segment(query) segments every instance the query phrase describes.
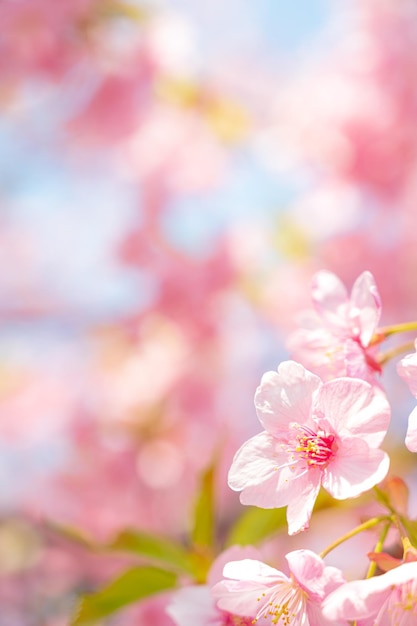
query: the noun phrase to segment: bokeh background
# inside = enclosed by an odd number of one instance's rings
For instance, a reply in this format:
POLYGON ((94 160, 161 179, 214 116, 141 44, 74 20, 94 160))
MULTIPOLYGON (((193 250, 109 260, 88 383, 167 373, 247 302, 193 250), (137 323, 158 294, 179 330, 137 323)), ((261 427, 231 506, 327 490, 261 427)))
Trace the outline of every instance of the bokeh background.
MULTIPOLYGON (((417 6, 413 0, 306 0, 295 2, 232 0, 185 0, 137 2, 130 0, 2 0, 0 7, 0 626, 65 626, 78 593, 91 590, 118 570, 119 562, 102 560, 54 532, 54 524, 75 528, 103 542, 125 527, 136 527, 180 538, 187 534, 201 474, 217 459, 217 512, 220 528, 238 514, 237 496, 226 487, 227 468, 239 444, 259 430, 252 399, 261 374, 289 356, 285 344, 299 310, 309 306, 311 276, 323 267, 337 273, 349 287, 365 268, 373 272, 382 296, 384 324, 416 319, 417 221, 417 6)), ((383 376, 397 419, 392 441, 404 439, 406 410, 414 402, 393 367, 383 376)), ((123 625, 172 624, 159 614, 151 601, 121 614, 112 623, 123 625)))

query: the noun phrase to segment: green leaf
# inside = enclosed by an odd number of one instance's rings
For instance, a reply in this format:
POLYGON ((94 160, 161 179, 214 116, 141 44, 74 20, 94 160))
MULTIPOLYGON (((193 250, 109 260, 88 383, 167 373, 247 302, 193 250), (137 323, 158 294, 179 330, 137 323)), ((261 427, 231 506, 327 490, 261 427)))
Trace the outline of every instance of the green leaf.
POLYGON ((415 520, 409 520, 404 517, 400 517, 401 521, 413 546, 417 548, 417 521, 415 520))
POLYGON ((107 547, 112 550, 132 553, 145 558, 162 562, 167 565, 191 574, 194 572, 194 565, 192 559, 186 550, 180 545, 168 539, 140 531, 131 529, 128 529, 121 532, 107 547))
POLYGON ((231 529, 226 541, 226 545, 248 545, 257 544, 286 526, 286 508, 274 509, 263 509, 256 507, 247 507, 245 511, 236 522, 231 529))
POLYGON ((175 573, 151 566, 131 568, 97 592, 84 596, 81 600, 70 626, 79 626, 93 623, 100 619, 108 616, 131 603, 136 602, 156 593, 176 587, 177 577, 175 573))
POLYGON ((98 551, 101 549, 99 544, 98 544, 88 535, 82 530, 77 527, 49 520, 45 524, 46 527, 63 538, 76 543, 91 551, 98 551))
POLYGON ((214 543, 214 529, 215 525, 214 504, 214 465, 211 465, 203 474, 201 480, 201 488, 195 505, 194 514, 194 521, 192 531, 192 541, 195 546, 202 547, 212 548, 214 543))

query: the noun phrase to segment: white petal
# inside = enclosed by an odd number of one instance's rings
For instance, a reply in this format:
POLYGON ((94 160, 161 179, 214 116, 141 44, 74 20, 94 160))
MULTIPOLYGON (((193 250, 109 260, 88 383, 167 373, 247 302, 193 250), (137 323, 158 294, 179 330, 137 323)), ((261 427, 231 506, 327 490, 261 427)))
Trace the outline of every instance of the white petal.
POLYGON ((324 383, 317 394, 317 402, 315 410, 331 425, 333 432, 342 437, 357 436, 366 441, 370 446, 375 447, 380 445, 388 429, 391 411, 388 401, 383 391, 362 380, 350 378, 339 378, 324 383))
POLYGON ((385 478, 389 468, 389 456, 380 449, 369 448, 365 442, 357 438, 342 441, 335 457, 324 471, 322 481, 323 486, 335 499, 343 499, 355 497, 379 483, 385 478))
POLYGON ((363 346, 368 345, 374 333, 379 322, 381 311, 381 300, 373 275, 368 271, 364 271, 357 279, 354 284, 352 289, 351 300, 352 307, 357 309, 360 328, 360 339, 363 346))
POLYGON ((412 452, 417 452, 417 407, 415 407, 409 416, 407 431, 405 440, 405 444, 408 450, 412 452))
POLYGON ((264 482, 273 476, 276 476, 277 460, 277 442, 272 436, 265 432, 263 432, 246 441, 237 452, 232 462, 228 477, 228 484, 232 490, 239 491, 249 486, 258 485, 264 482))
POLYGON ((311 411, 313 400, 313 396, 321 384, 320 379, 295 361, 285 361, 280 364, 277 372, 268 372, 264 375, 255 395, 255 401, 258 417, 266 430, 275 436, 287 430, 291 422, 297 422, 301 424, 310 422, 311 411))

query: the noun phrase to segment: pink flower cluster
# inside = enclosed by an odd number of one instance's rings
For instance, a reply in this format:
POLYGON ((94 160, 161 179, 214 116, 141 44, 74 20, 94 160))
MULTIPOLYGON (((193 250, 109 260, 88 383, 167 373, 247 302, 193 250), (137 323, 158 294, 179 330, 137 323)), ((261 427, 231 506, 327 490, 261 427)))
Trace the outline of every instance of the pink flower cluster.
POLYGON ((336 500, 355 497, 382 481, 388 472, 389 458, 379 447, 385 437, 390 419, 390 405, 380 388, 359 377, 349 377, 362 372, 365 379, 376 362, 367 351, 375 332, 381 309, 377 288, 371 272, 364 272, 356 281, 349 299, 345 288, 338 278, 329 272, 322 271, 315 276, 313 282, 313 298, 318 312, 311 327, 298 333, 294 343, 308 348, 299 354, 308 362, 319 363, 318 369, 333 365, 337 375, 344 374, 324 382, 317 376, 295 361, 287 361, 280 364, 277 372, 266 372, 255 394, 255 407, 264 431, 247 441, 236 453, 229 474, 229 486, 236 491, 241 491, 241 502, 265 508, 288 506, 287 513, 290 535, 307 529, 319 488, 323 486, 336 500), (325 364, 314 358, 326 352, 326 346, 330 347, 330 358, 325 364))
MULTIPOLYGON (((327 596, 345 582, 341 571, 337 568, 325 565, 323 560, 310 550, 297 550, 286 554, 289 576, 257 559, 244 557, 248 550, 235 546, 225 552, 216 560, 208 577, 210 581, 208 585, 185 588, 176 593, 167 609, 177 626, 248 626, 257 624, 285 626, 323 626, 329 623, 322 613, 322 603, 327 596), (240 560, 228 560, 234 556, 241 556, 240 560)), ((343 619, 330 622, 339 626, 344 626, 347 622, 343 619)))
MULTIPOLYGON (((305 353, 308 361, 313 353, 320 354, 320 346, 340 344, 343 357, 334 360, 338 376, 324 381, 296 361, 283 361, 276 372, 266 372, 255 394, 255 407, 264 431, 245 442, 237 452, 230 468, 228 481, 231 488, 241 492, 241 502, 264 508, 287 507, 288 534, 293 535, 308 528, 315 500, 322 485, 335 499, 354 498, 382 482, 389 470, 389 456, 379 448, 387 432, 391 414, 390 405, 380 385, 368 381, 374 358, 369 356, 373 337, 383 340, 386 333, 377 330, 381 306, 376 286, 371 272, 365 272, 356 280, 350 299, 339 279, 329 272, 319 272, 313 280, 313 298, 318 312, 313 326, 303 331, 308 347, 305 353), (356 345, 361 365, 353 371, 364 376, 352 376, 352 345, 356 345)), ((183 589, 175 594, 168 611, 177 626, 245 626, 258 623, 282 626, 304 626, 347 625, 350 619, 360 626, 411 626, 417 623, 417 551, 403 533, 403 561, 381 552, 385 533, 378 549, 367 556, 386 573, 375 577, 371 568, 366 579, 346 582, 340 568, 325 565, 323 558, 330 550, 325 550, 321 557, 309 549, 297 549, 286 554, 289 576, 265 563, 257 556, 243 554, 236 548, 221 555, 216 563, 217 575, 209 574, 208 585, 183 589), (224 566, 219 578, 220 564, 224 566)), ((392 479, 387 491, 391 515, 370 521, 374 525, 382 520, 401 529, 406 515, 407 487, 401 479, 392 479)), ((404 357, 398 365, 398 372, 409 384, 413 394, 417 397, 417 353, 404 357)), ((417 408, 410 415, 406 444, 411 451, 417 451, 417 408)))

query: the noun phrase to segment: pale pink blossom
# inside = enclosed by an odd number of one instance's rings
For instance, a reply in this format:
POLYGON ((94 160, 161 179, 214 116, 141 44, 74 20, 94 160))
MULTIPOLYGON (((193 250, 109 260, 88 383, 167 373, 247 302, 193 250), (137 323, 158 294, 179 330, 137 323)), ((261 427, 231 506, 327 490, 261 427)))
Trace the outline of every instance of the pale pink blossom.
POLYGON ((306 311, 300 318, 300 328, 291 335, 287 343, 291 356, 325 379, 341 376, 347 376, 363 378, 372 382, 381 369, 377 361, 377 346, 372 346, 381 312, 381 305, 379 293, 372 274, 368 271, 363 272, 355 281, 350 296, 341 280, 332 272, 321 270, 314 275, 312 283, 312 298, 314 310, 306 311))
MULTIPOLYGON (((416 352, 405 356, 397 365, 397 372, 407 383, 412 394, 417 398, 417 340, 416 343, 416 352)), ((406 447, 412 452, 417 452, 417 406, 409 415, 407 431, 405 441, 406 447)))
POLYGON ((373 626, 414 626, 417 622, 417 561, 404 563, 379 576, 363 580, 352 581, 341 586, 328 596, 324 602, 323 607, 324 615, 331 620, 343 619, 352 620, 366 620, 362 624, 369 624, 373 626))
MULTIPOLYGON (((236 615, 253 616, 252 624, 259 622, 266 625, 293 626, 321 626, 326 623, 321 612, 321 604, 326 595, 343 583, 344 579, 339 569, 332 567, 326 567, 322 559, 313 552, 306 550, 296 550, 286 555, 290 572, 289 576, 257 560, 247 559, 227 563, 223 571, 224 580, 213 587, 212 593, 217 599, 217 606, 236 615)), ((332 624, 346 624, 344 620, 332 624)))
POLYGON ((415 83, 417 34, 417 8, 414 2, 396 2, 392 0, 355 0, 343 4, 343 19, 333 32, 338 39, 332 43, 332 54, 320 57, 310 54, 307 62, 280 91, 273 104, 273 122, 266 128, 291 165, 305 162, 321 172, 336 178, 362 186, 386 201, 399 196, 409 179, 413 177, 416 160, 416 110, 417 92, 415 83), (344 31, 340 30, 341 23, 349 26, 344 31))
POLYGON ((14 80, 23 77, 41 75, 56 78, 63 76, 66 72, 84 57, 89 55, 89 44, 86 29, 82 30, 82 24, 88 20, 99 20, 101 0, 64 0, 58 3, 51 0, 23 0, 18 2, 3 2, 0 7, 1 35, 0 49, 1 53, 0 74, 4 78, 14 80))
POLYGON ((242 491, 240 498, 242 503, 266 508, 287 507, 288 534, 294 534, 308 528, 313 507, 321 485, 337 500, 355 497, 377 484, 386 476, 390 459, 379 447, 386 433, 390 417, 390 408, 385 396, 379 389, 362 380, 350 378, 339 378, 324 383, 315 375, 293 360, 280 363, 278 372, 266 372, 254 397, 258 417, 265 430, 244 443, 235 456, 229 472, 229 485, 233 490, 242 491))

